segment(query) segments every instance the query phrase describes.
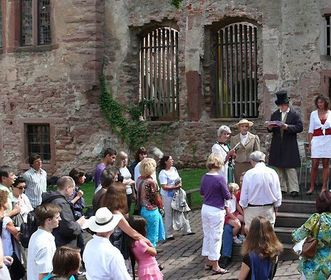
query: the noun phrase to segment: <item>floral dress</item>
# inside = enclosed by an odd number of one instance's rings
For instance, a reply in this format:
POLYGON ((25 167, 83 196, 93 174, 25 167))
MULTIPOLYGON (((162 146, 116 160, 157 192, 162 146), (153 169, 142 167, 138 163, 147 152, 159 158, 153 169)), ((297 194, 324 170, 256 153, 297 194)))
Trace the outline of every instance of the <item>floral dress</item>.
POLYGON ((311 259, 307 259, 303 257, 300 258, 298 270, 304 274, 307 280, 323 280, 328 279, 331 275, 331 215, 330 211, 325 213, 319 214, 315 213, 299 228, 295 230, 292 234, 292 236, 295 242, 298 242, 305 238, 313 233, 314 237, 318 233, 317 240, 318 238, 318 246, 317 251, 315 257, 311 259), (320 227, 318 232, 318 224, 320 220, 320 227))

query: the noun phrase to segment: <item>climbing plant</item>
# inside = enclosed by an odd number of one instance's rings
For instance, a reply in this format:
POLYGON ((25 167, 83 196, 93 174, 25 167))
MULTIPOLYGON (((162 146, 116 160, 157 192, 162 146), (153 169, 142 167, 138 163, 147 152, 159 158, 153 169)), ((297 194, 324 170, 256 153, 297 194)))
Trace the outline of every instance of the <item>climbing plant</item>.
POLYGON ((110 90, 107 84, 105 77, 102 75, 100 79, 101 92, 100 103, 101 110, 106 120, 110 126, 113 133, 117 135, 128 147, 132 151, 136 150, 140 146, 146 142, 148 134, 147 123, 141 119, 144 110, 144 106, 146 106, 146 102, 143 101, 136 105, 130 105, 128 106, 120 103, 114 99, 110 90))
POLYGON ((182 3, 183 0, 171 0, 171 4, 175 6, 177 8, 179 8, 181 3, 182 3))

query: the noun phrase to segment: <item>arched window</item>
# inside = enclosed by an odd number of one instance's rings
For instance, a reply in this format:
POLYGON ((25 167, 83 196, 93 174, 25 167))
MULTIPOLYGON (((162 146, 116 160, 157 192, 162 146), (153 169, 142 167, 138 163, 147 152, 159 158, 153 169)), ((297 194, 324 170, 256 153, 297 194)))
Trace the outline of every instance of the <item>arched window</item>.
POLYGON ((245 22, 229 24, 217 31, 217 56, 216 54, 217 74, 216 115, 220 117, 238 118, 245 117, 250 118, 258 116, 258 102, 257 71, 258 67, 257 62, 257 27, 251 23, 245 22))
POLYGON ((152 120, 168 120, 177 119, 179 114, 178 85, 178 31, 169 27, 160 27, 148 33, 141 39, 140 50, 140 101, 142 101, 145 106, 145 118, 152 120))

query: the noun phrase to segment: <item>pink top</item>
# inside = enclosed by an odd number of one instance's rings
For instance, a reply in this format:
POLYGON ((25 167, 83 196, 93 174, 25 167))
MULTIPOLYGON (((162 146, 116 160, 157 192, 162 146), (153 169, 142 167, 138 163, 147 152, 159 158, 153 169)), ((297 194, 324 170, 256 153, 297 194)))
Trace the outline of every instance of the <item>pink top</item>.
POLYGON ((141 240, 139 240, 134 242, 132 249, 134 255, 137 263, 138 263, 138 272, 139 280, 149 279, 158 280, 162 280, 163 276, 159 269, 158 264, 155 257, 150 255, 146 252, 148 247, 148 246, 145 241, 141 240))

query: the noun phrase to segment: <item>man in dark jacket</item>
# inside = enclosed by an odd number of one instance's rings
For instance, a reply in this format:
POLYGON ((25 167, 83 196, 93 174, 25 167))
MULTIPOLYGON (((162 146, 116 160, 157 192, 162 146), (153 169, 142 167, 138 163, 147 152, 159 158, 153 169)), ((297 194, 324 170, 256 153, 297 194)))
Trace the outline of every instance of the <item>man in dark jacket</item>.
POLYGON ((303 132, 303 125, 300 116, 293 108, 289 106, 289 98, 286 91, 283 90, 276 93, 277 99, 275 102, 279 109, 272 114, 270 122, 267 122, 267 128, 269 132, 273 133, 269 157, 269 165, 276 167, 277 172, 279 176, 281 188, 283 193, 290 192, 292 197, 298 196, 299 188, 298 179, 296 171, 296 168, 301 166, 297 138, 297 133, 303 132))
POLYGON ((59 224, 59 227, 53 230, 53 234, 55 237, 55 242, 57 247, 65 245, 73 247, 77 247, 77 238, 81 231, 81 226, 85 221, 84 215, 76 221, 74 217, 73 210, 71 206, 67 200, 72 194, 74 190, 75 185, 74 181, 71 177, 67 176, 62 176, 57 182, 57 191, 46 192, 42 194, 42 203, 53 203, 57 205, 61 208, 61 220, 59 224))

